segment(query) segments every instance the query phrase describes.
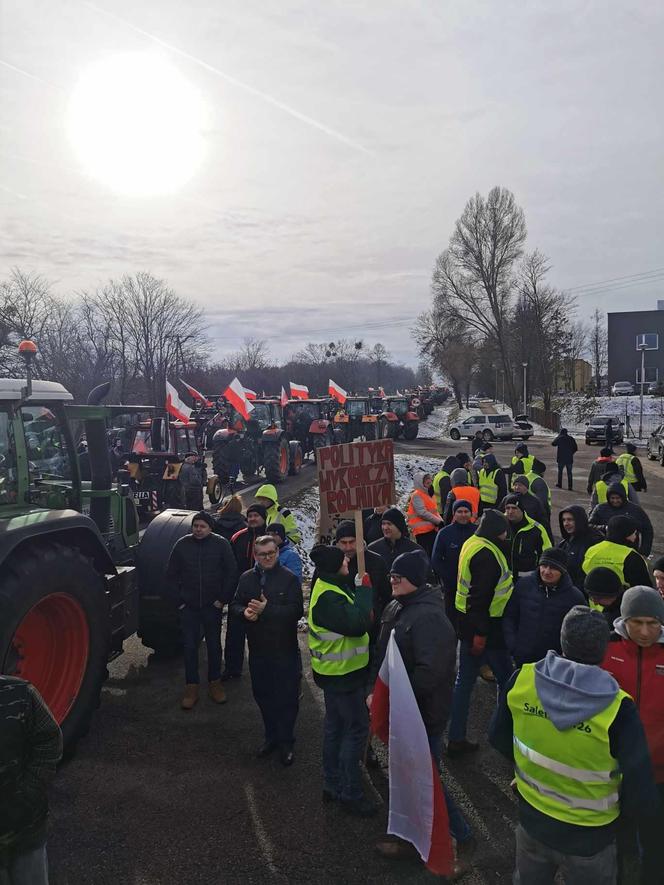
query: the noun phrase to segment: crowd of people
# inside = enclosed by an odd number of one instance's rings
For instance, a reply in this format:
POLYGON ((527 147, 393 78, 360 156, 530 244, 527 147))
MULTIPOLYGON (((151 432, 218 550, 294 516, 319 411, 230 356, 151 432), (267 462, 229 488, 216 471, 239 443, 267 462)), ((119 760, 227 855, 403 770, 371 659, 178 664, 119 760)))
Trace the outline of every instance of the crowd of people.
MULTIPOLYGON (((561 869, 567 883, 617 881, 616 833, 634 833, 645 883, 664 882, 656 838, 664 818, 664 713, 659 682, 664 672, 664 557, 647 564, 653 541, 653 527, 638 494, 648 491, 641 463, 632 448, 616 458, 612 448, 603 447, 588 476, 588 502, 566 506, 559 513, 559 539, 551 529, 552 502, 545 464, 519 443, 509 465, 500 465, 491 444, 473 439, 472 451, 447 458, 435 474, 416 472, 405 512, 395 506, 364 512, 362 540, 352 520, 338 523, 333 545, 318 544, 308 553, 314 566, 307 615, 309 663, 303 662, 297 635, 305 613, 297 516, 281 505, 274 485, 262 485, 245 511, 240 496, 231 496, 216 513, 200 509, 193 517, 191 531, 174 544, 166 572, 183 627, 185 679, 181 708, 190 711, 199 701, 199 647, 203 636, 207 646, 207 691, 212 703, 226 703, 225 683, 242 675, 246 644, 252 691, 265 728, 256 756, 276 754, 284 767, 292 766, 303 667, 309 666, 326 703, 322 738, 323 802, 336 803, 348 814, 369 818, 379 810, 363 790, 361 765, 376 763, 369 736, 372 689, 393 632, 436 760, 472 758, 480 747, 466 732, 477 677, 496 684, 497 706, 487 734, 490 743, 513 764, 519 811, 515 882, 550 883, 561 869), (224 649, 221 640, 223 609, 228 609, 224 649)), ((43 882, 45 790, 57 763, 59 731, 33 690, 9 679, 0 687, 28 709, 38 751, 32 788, 42 804, 23 832, 16 821, 0 818, 0 847, 16 866, 9 883, 43 882), (21 862, 33 878, 21 877, 21 862)), ((450 829, 458 853, 453 879, 466 872, 475 841, 471 826, 445 790, 450 829)), ((572 490, 575 442, 563 431, 555 440, 560 488, 564 472, 572 490)), ((386 858, 402 857, 413 849, 399 839, 386 839, 376 847, 386 858)))

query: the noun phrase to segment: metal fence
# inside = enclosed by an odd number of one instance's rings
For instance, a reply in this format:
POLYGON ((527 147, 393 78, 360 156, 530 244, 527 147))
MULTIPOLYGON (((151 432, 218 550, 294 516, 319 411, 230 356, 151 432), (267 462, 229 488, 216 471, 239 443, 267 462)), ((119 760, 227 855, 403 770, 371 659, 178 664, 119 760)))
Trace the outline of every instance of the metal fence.
POLYGON ((555 432, 560 431, 560 413, 553 411, 544 409, 537 407, 529 406, 527 412, 529 418, 536 423, 549 429, 555 432))

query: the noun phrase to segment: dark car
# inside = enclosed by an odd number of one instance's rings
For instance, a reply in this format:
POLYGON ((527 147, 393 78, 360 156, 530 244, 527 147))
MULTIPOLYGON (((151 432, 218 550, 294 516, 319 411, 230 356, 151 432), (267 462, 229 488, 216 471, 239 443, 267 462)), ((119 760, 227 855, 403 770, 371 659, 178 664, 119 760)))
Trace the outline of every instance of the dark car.
POLYGON ((606 425, 607 421, 612 420, 612 425, 613 443, 619 445, 623 444, 624 437, 623 422, 614 416, 602 415, 593 417, 590 422, 586 424, 585 441, 586 445, 598 444, 604 445, 606 437, 606 425))
POLYGON ((650 433, 646 448, 648 460, 659 460, 664 467, 664 424, 661 424, 650 433))

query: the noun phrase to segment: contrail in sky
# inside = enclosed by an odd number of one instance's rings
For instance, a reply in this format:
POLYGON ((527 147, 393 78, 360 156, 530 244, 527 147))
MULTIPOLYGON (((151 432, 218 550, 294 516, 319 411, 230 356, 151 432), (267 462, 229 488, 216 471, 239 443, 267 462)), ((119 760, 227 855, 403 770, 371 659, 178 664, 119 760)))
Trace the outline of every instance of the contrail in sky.
POLYGON ((62 87, 56 84, 46 80, 36 75, 32 74, 1 59, 0 60, 0 64, 12 71, 54 89, 62 90, 62 87))
POLYGON ((106 16, 122 24, 128 28, 152 41, 171 52, 199 66, 235 86, 277 108, 304 123, 320 131, 357 151, 373 156, 374 152, 339 132, 304 114, 264 92, 246 83, 148 32, 115 14, 99 7, 87 0, 79 0, 83 5, 101 15, 106 16))

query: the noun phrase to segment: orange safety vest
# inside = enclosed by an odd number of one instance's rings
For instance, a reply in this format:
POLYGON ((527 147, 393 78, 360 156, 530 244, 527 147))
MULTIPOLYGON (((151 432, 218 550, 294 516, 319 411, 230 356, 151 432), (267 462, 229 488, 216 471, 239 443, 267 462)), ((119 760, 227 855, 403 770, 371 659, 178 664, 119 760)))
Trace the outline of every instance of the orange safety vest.
POLYGON ((420 496, 427 510, 436 516, 440 516, 436 506, 435 499, 417 488, 410 496, 407 512, 407 521, 409 529, 413 536, 435 531, 437 527, 434 523, 421 519, 415 510, 413 503, 415 495, 420 496))
POLYGON ((454 493, 456 500, 467 500, 471 505, 471 522, 475 523, 477 520, 479 510, 480 498, 480 493, 479 489, 472 486, 455 486, 452 490, 454 493))

